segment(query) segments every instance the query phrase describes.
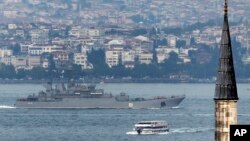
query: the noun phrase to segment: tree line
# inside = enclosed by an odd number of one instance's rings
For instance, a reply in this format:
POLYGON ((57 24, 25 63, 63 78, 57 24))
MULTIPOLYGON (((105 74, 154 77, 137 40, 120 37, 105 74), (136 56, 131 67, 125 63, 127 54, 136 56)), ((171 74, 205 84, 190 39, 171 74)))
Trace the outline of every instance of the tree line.
MULTIPOLYGON (((109 68, 105 61, 105 51, 100 49, 91 51, 88 55, 88 59, 93 65, 93 69, 87 70, 82 70, 80 65, 73 65, 69 68, 56 68, 52 58, 50 56, 49 63, 49 68, 35 67, 30 70, 20 69, 17 70, 11 65, 0 64, 0 78, 17 79, 25 79, 29 78, 36 79, 66 79, 73 78, 77 79, 85 77, 92 78, 108 77, 121 78, 126 77, 139 78, 143 78, 147 77, 152 78, 168 78, 172 75, 187 75, 193 78, 201 78, 203 79, 215 77, 217 72, 219 52, 219 48, 213 48, 203 45, 200 47, 205 53, 210 54, 205 62, 201 62, 197 60, 198 56, 205 57, 198 51, 190 51, 189 55, 191 59, 191 63, 183 64, 185 63, 180 63, 181 61, 176 53, 172 52, 167 60, 160 64, 154 61, 150 64, 141 64, 135 60, 135 64, 134 68, 125 68, 121 63, 116 66, 109 68)), ((237 77, 244 78, 250 78, 250 65, 244 64, 241 60, 242 54, 245 50, 236 46, 240 46, 237 42, 233 41, 233 47, 235 68, 237 77)))

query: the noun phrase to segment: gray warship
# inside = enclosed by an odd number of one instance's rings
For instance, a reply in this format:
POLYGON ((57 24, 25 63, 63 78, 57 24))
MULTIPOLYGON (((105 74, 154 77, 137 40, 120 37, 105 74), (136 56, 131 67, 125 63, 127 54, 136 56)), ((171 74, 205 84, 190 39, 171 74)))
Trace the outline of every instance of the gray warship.
POLYGON ((158 96, 151 98, 131 98, 125 93, 121 93, 117 95, 114 95, 110 93, 105 93, 103 89, 96 89, 95 85, 85 84, 80 84, 72 81, 67 84, 67 88, 64 83, 56 84, 54 88, 53 88, 52 84, 48 83, 45 85, 46 91, 40 91, 36 96, 35 94, 27 96, 26 98, 20 98, 16 100, 15 107, 18 108, 119 108, 123 109, 128 108, 134 109, 149 108, 169 108, 176 107, 182 102, 186 95, 164 97, 162 96, 158 96))

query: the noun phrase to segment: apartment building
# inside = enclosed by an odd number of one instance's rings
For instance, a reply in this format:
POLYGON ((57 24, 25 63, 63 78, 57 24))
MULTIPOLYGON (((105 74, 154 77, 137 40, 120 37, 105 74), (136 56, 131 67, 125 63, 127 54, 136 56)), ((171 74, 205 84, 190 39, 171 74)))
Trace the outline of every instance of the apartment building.
POLYGON ((117 66, 119 63, 119 58, 120 58, 118 53, 116 51, 110 50, 106 50, 105 53, 105 61, 108 65, 110 68, 114 66, 117 66))
POLYGON ((73 27, 69 32, 69 35, 72 36, 79 38, 86 37, 99 37, 101 35, 101 31, 100 29, 92 28, 82 28, 78 26, 77 27, 73 27))
POLYGON ((34 44, 44 45, 49 43, 49 29, 33 29, 35 30, 31 30, 30 33, 31 38, 31 42, 34 44))
POLYGON ((33 69, 31 68, 41 66, 41 57, 39 56, 9 56, 1 58, 1 63, 3 63, 7 65, 12 65, 17 69, 22 69, 20 68, 27 69, 33 69))
POLYGON ((30 45, 32 46, 28 46, 28 54, 31 55, 40 55, 44 53, 49 53, 64 51, 64 48, 62 46, 56 45, 30 45))
POLYGON ((41 64, 41 57, 39 56, 27 56, 27 65, 31 67, 34 67, 42 65, 41 64))
POLYGON ((156 51, 157 57, 157 61, 158 63, 162 63, 167 59, 169 58, 169 53, 174 52, 178 54, 179 54, 179 49, 178 48, 174 48, 165 46, 161 46, 157 48, 156 51))
POLYGON ((74 53, 74 64, 80 65, 82 69, 93 69, 93 65, 87 60, 87 54, 85 53, 74 53))
POLYGON ((0 49, 0 56, 1 58, 6 56, 10 56, 13 55, 13 51, 9 49, 0 49))
POLYGON ((139 56, 139 62, 142 64, 148 64, 152 63, 153 57, 153 53, 149 52, 142 52, 139 56))

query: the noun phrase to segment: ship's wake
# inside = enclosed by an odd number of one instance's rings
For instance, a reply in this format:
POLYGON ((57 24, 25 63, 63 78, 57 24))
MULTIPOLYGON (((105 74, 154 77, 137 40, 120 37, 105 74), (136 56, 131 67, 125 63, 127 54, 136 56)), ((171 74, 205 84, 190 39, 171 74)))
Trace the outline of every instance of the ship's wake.
POLYGON ((212 128, 208 128, 200 127, 194 128, 185 127, 181 128, 177 128, 170 130, 170 133, 191 133, 204 132, 209 131, 214 129, 212 128))
POLYGON ((0 109, 12 109, 17 107, 6 105, 0 105, 0 109))
MULTIPOLYGON (((204 132, 209 131, 214 129, 212 128, 208 128, 200 127, 194 128, 185 127, 181 128, 178 128, 170 129, 170 131, 168 132, 159 133, 155 134, 144 134, 147 135, 165 135, 169 134, 184 133, 193 133, 204 132)), ((125 133, 128 135, 137 135, 139 134, 135 131, 130 131, 125 133)), ((143 135, 142 133, 141 135, 143 135)))

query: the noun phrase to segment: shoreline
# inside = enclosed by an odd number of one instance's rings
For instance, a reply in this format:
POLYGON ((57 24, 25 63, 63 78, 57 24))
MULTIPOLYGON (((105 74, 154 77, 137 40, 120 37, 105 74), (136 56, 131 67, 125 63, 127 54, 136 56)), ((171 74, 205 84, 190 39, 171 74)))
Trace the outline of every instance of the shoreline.
MULTIPOLYGON (((198 80, 173 80, 161 78, 154 78, 146 79, 140 78, 142 79, 89 79, 79 80, 75 80, 76 83, 93 83, 97 84, 110 83, 174 83, 178 84, 185 83, 198 83, 196 84, 203 83, 216 83, 215 80, 200 79, 198 80)), ((43 80, 17 80, 15 79, 3 80, 4 79, 0 80, 0 84, 42 84, 50 82, 47 80, 41 79, 43 80)), ((238 82, 236 83, 250 83, 250 80, 246 79, 241 79, 236 81, 238 82)), ((53 83, 66 83, 69 81, 67 80, 53 80, 53 83)))

